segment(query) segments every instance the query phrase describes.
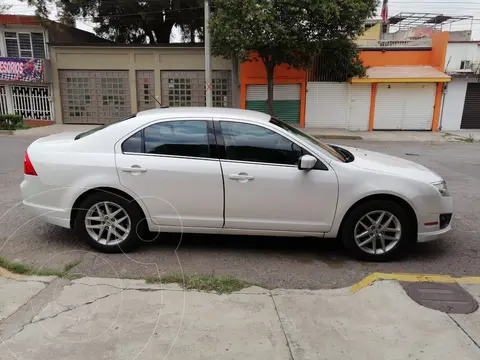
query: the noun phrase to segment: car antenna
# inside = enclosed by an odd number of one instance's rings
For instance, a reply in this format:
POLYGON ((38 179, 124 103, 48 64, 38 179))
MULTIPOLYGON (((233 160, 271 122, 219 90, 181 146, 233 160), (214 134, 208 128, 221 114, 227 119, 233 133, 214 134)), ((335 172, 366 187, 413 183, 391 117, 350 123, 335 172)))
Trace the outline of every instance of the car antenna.
POLYGON ((160 105, 160 108, 167 108, 170 106, 166 105, 162 105, 160 101, 156 98, 157 97, 153 95, 149 92, 148 94, 154 99, 156 103, 160 105))

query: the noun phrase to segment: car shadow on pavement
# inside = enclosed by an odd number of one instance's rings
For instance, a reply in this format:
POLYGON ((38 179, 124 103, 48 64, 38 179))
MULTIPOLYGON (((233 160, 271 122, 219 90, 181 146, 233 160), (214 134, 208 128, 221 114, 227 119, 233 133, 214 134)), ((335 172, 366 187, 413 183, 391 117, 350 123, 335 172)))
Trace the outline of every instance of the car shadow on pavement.
MULTIPOLYGON (((278 255, 292 260, 308 262, 318 260, 323 262, 332 267, 342 266, 346 261, 353 260, 349 255, 339 239, 332 239, 309 237, 279 237, 257 236, 231 235, 191 234, 183 234, 163 233, 154 241, 143 244, 139 251, 159 251, 176 249, 180 252, 201 253, 242 253, 278 255)), ((437 259, 448 255, 448 247, 441 242, 418 243, 407 256, 401 258, 397 261, 422 261, 430 259, 437 259)))
POLYGON ((348 257, 341 243, 335 239, 328 239, 309 237, 280 237, 258 236, 232 235, 190 234, 186 234, 162 233, 155 241, 143 243, 139 251, 155 251, 165 249, 171 250, 176 248, 180 251, 217 252, 262 252, 277 253, 287 256, 297 256, 302 254, 315 255, 323 257, 338 256, 343 256, 348 257))

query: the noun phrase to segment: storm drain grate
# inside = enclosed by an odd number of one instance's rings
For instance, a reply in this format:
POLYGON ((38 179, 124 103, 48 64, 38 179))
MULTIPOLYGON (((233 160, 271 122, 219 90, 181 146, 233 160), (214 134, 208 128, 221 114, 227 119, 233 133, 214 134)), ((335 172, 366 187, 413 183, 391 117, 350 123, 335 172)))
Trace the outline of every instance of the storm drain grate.
POLYGON ((411 283, 407 282, 403 282, 402 285, 407 294, 412 299, 420 305, 447 313, 464 314, 468 314, 477 310, 478 306, 477 302, 464 288, 457 284, 453 283, 416 282, 411 283))

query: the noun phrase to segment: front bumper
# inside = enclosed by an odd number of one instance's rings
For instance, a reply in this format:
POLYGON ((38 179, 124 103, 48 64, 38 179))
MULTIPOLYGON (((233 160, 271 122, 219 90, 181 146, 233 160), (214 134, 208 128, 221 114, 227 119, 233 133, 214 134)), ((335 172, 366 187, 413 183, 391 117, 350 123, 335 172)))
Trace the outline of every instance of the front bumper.
POLYGON ((444 239, 451 230, 452 229, 451 222, 451 220, 449 224, 446 228, 442 229, 436 231, 419 233, 417 237, 417 242, 425 242, 444 239))
MULTIPOLYGON (((452 230, 453 212, 453 201, 451 196, 447 197, 442 197, 439 201, 438 197, 435 202, 431 203, 428 207, 429 212, 425 211, 417 215, 418 231, 417 242, 424 242, 443 239, 452 230), (442 213, 446 215, 451 214, 449 222, 444 223, 441 219, 442 213), (435 212, 431 211, 435 209, 435 212)), ((428 204, 430 202, 425 201, 424 204, 428 204)))

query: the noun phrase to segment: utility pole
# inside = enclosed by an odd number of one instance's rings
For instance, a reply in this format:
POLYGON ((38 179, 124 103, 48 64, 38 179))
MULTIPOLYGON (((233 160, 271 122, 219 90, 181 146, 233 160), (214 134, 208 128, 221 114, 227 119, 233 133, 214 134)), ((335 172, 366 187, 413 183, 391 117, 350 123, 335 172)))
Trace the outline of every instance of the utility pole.
POLYGON ((210 15, 209 0, 205 0, 204 9, 204 17, 205 19, 204 28, 205 66, 205 87, 206 107, 212 107, 212 80, 211 57, 210 37, 209 30, 209 19, 210 15))

